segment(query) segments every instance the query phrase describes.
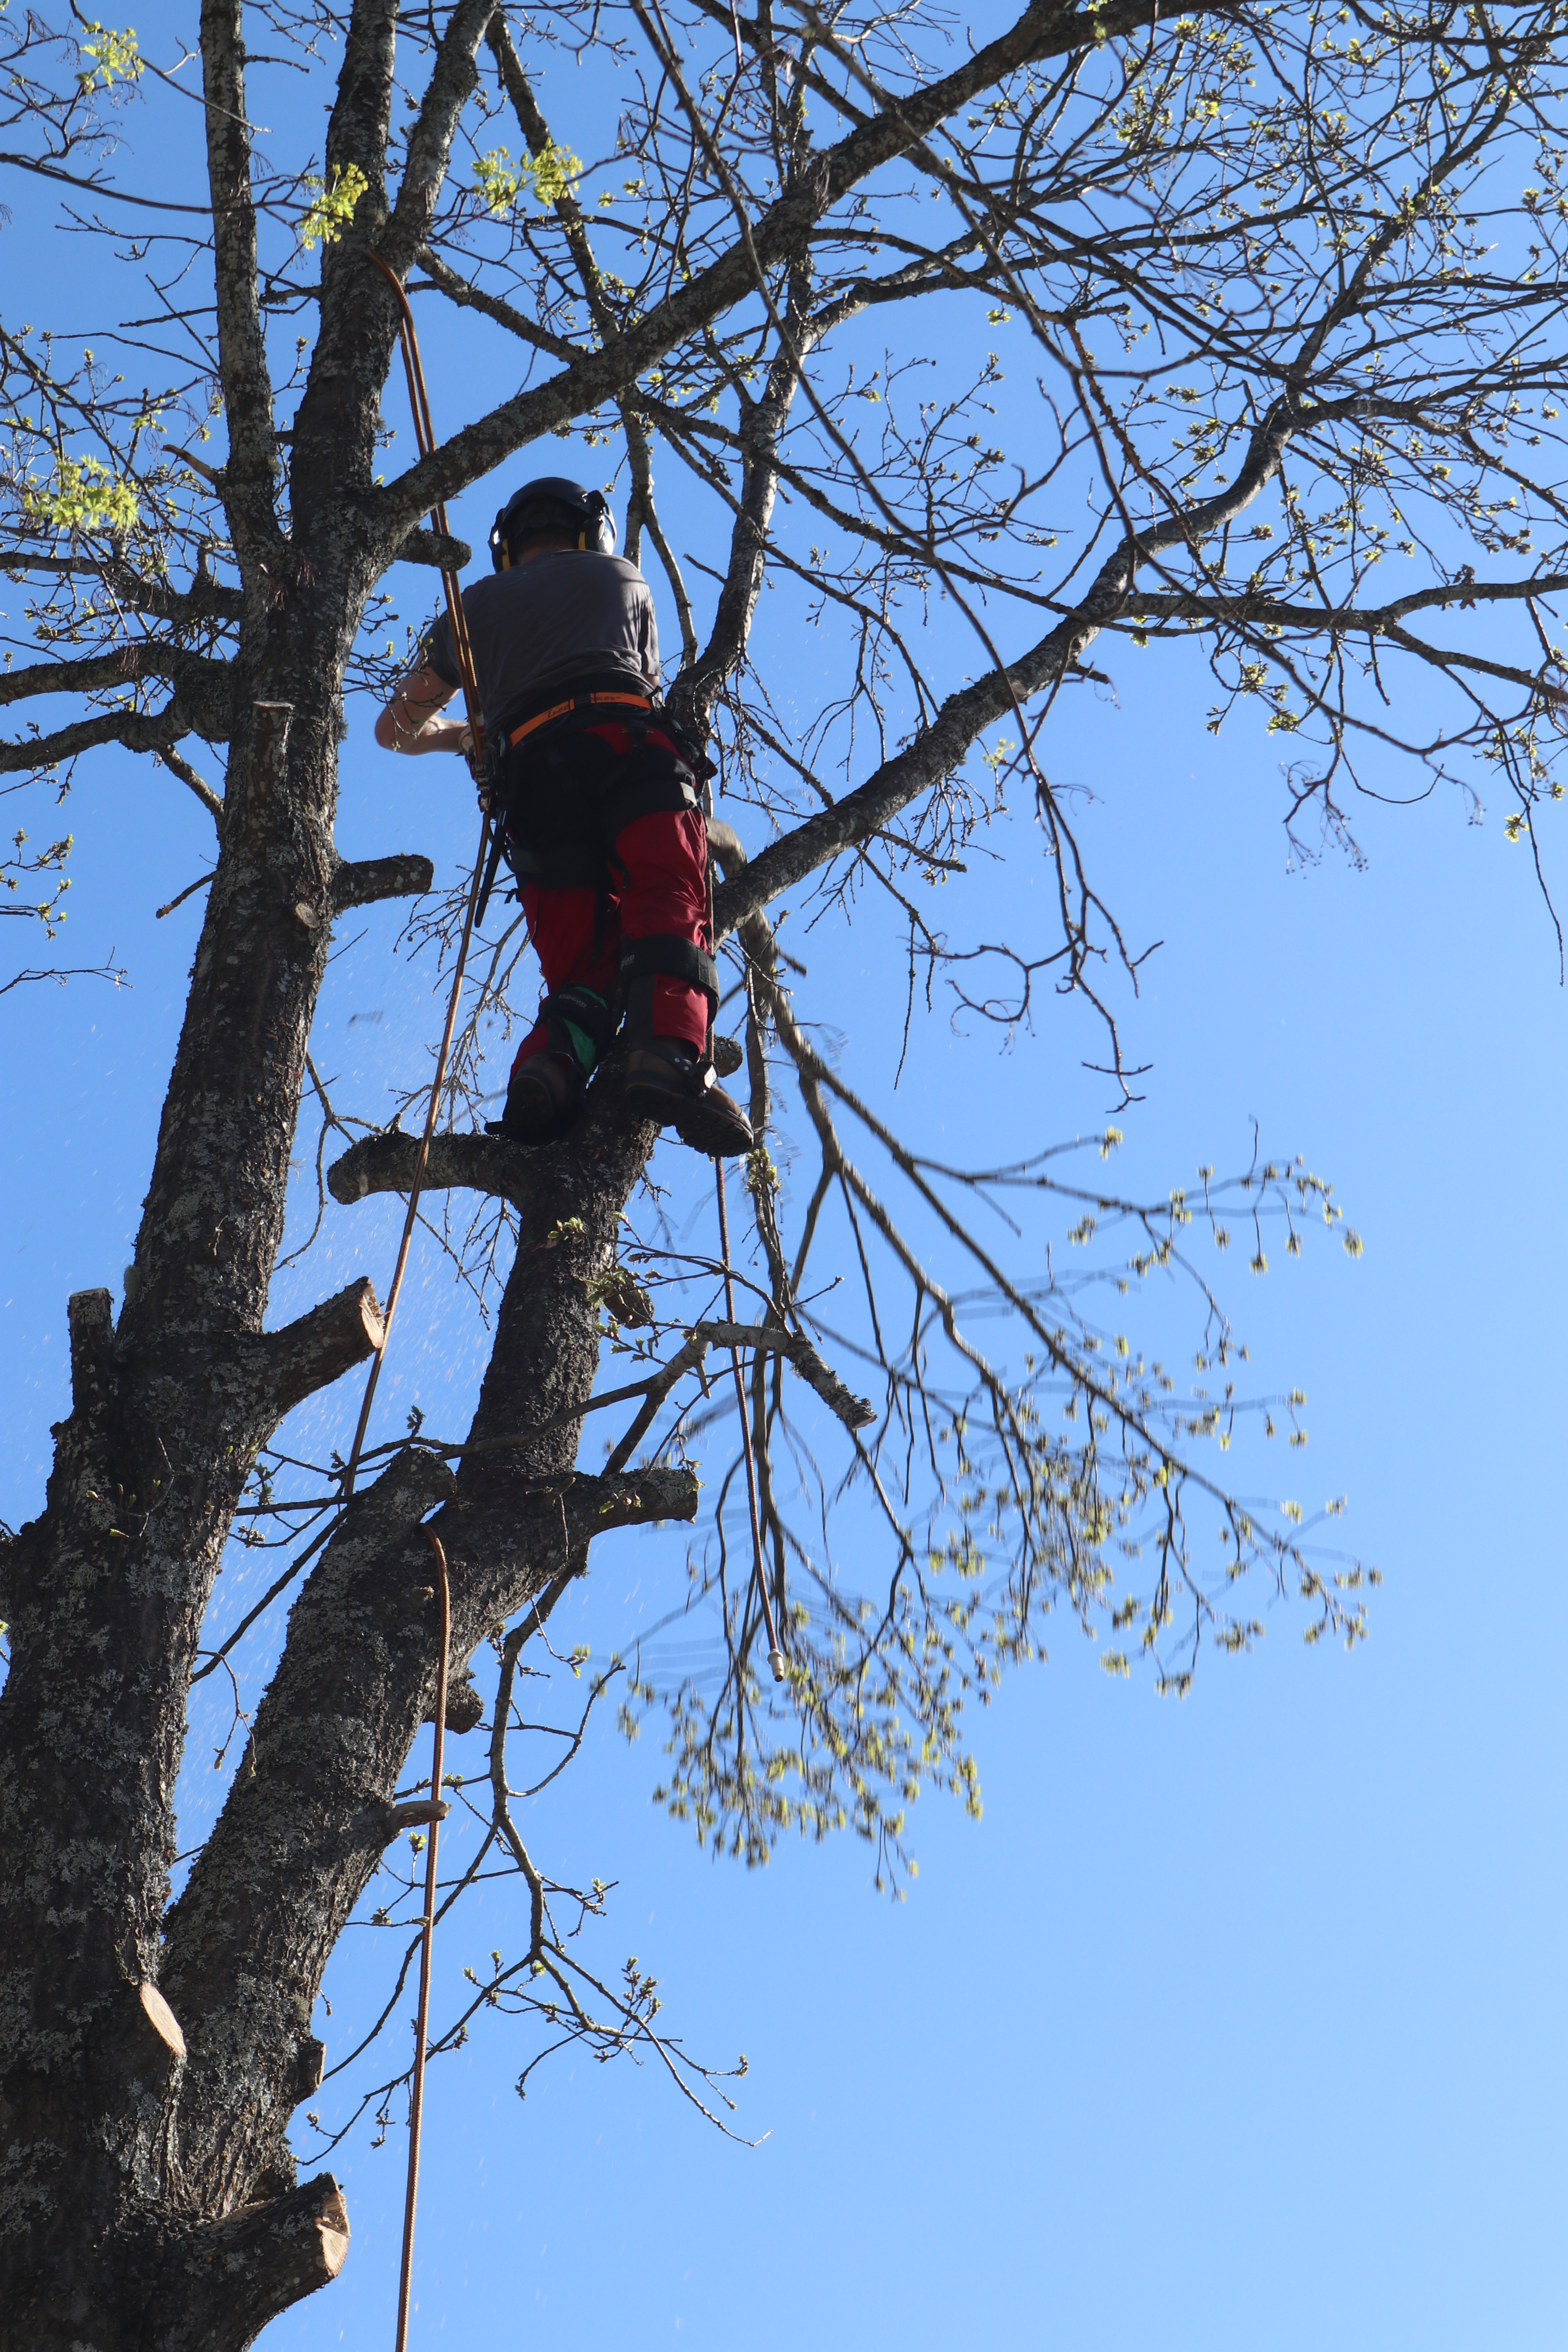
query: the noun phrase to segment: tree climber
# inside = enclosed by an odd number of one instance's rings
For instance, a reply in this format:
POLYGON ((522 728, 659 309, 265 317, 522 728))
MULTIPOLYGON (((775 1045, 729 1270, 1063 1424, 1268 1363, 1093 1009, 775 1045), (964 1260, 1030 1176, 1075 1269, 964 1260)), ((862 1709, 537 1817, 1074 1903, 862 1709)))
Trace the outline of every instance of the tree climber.
MULTIPOLYGON (((489 539, 494 573, 462 593, 502 836, 545 984, 537 1021, 518 1050, 498 1131, 514 1141, 540 1144, 562 1132, 625 1011, 629 1055, 626 1101, 639 1115, 670 1125, 695 1150, 713 1155, 747 1152, 755 1139, 742 1109, 717 1085, 704 1049, 718 982, 708 916, 706 832, 691 767, 663 718, 653 596, 637 566, 614 553, 615 524, 603 494, 558 477, 526 483, 498 514, 489 539)), ((375 722, 377 744, 401 752, 466 751, 468 728, 438 715, 461 683, 445 614, 421 641, 418 666, 405 676, 375 722)))

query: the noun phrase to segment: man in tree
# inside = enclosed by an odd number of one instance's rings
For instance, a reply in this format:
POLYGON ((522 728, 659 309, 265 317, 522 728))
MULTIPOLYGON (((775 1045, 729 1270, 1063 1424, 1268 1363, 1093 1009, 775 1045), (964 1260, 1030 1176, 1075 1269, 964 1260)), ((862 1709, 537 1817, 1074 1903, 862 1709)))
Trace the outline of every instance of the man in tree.
MULTIPOLYGON (((495 577, 465 591, 463 601, 504 838, 548 992, 514 1061, 503 1117, 492 1130, 526 1144, 549 1141, 567 1123, 616 1028, 617 1000, 624 997, 631 1050, 626 1097, 636 1112, 675 1127, 684 1141, 704 1153, 745 1153, 754 1141, 747 1117, 716 1082, 706 1051, 710 1005, 718 1002, 706 887, 707 837, 691 768, 656 712, 660 674, 653 600, 637 566, 614 554, 615 525, 603 494, 554 476, 526 483, 498 514, 489 539, 495 577)), ((377 742, 397 751, 466 751, 468 730, 437 716, 462 682, 449 618, 441 617, 422 643, 420 666, 401 681, 375 723, 377 742)))
MULTIPOLYGON (((1119 1302, 1180 1265, 1191 1228, 1265 1268, 1263 1217, 1338 1221, 1305 1163, 1254 1160, 1227 1195, 1118 1198, 1099 1165, 1065 1179, 1022 1087, 1016 1141, 982 1137, 983 1171, 900 1135, 878 1085, 897 1039, 868 1035, 872 1004, 825 1002, 777 937, 854 906, 893 909, 909 1012, 945 987, 964 1024, 1026 1030, 1052 985, 1104 1020, 1104 1067, 1131 1081, 1115 1031, 1114 971, 1138 959, 1100 896, 1071 806, 1054 782, 1079 686, 1204 651, 1226 711, 1289 739, 1288 817, 1305 850, 1390 766, 1510 797, 1533 858, 1563 785, 1562 350, 1568 321, 1567 0, 1510 11, 1505 31, 1470 2, 1332 12, 1046 0, 951 49, 918 13, 356 0, 333 38, 313 18, 205 0, 199 35, 202 175, 121 184, 123 108, 145 107, 161 165, 195 157, 184 56, 44 7, 0 14, 5 171, 27 173, 77 235, 85 194, 109 211, 100 299, 112 309, 80 351, 8 322, 0 340, 0 554, 16 596, 0 771, 54 798, 92 752, 156 761, 195 795, 215 828, 171 1074, 121 1304, 94 1286, 69 1299, 69 1389, 45 1493, 0 1537, 0 2352, 240 2352, 271 2319, 337 2274, 349 2214, 330 2172, 296 2178, 294 2117, 318 2090, 323 1971, 408 1823, 398 1790, 440 1687, 428 1534, 450 1570, 450 1657, 500 1640, 485 1837, 527 1890, 526 1949, 473 1990, 605 2052, 656 2046, 658 1994, 591 1983, 511 1818, 503 1754, 521 1647, 616 1528, 705 1519, 684 1606, 706 1611, 716 1672, 669 1671, 660 1801, 709 1842, 761 1861, 782 1836, 849 1829, 901 1868, 906 1807, 922 1787, 979 1803, 964 1706, 1038 1650, 1043 1617, 1104 1635, 1111 1672, 1188 1688, 1200 1643, 1250 1647, 1258 1582, 1300 1606, 1305 1637, 1359 1637, 1364 1580, 1314 1549, 1301 1504, 1269 1514, 1226 1477, 1239 1360, 1223 1309, 1199 1276, 1202 1383, 1184 1393, 1119 1302), (752 1126, 785 1100, 811 1157, 751 1171, 754 1320, 717 1320, 713 1255, 626 1244, 654 1129, 601 1083, 552 1149, 458 1132, 479 1024, 505 1003, 503 938, 469 1003, 429 1140, 335 1108, 312 1047, 335 931, 350 911, 429 890, 434 861, 411 852, 360 860, 340 849, 338 754, 349 697, 392 684, 380 667, 397 566, 468 560, 422 520, 549 437, 624 455, 628 556, 652 542, 680 619, 675 719, 722 767, 713 919, 744 997, 752 1126), (280 1320, 274 1278, 308 1099, 350 1148, 322 1174, 319 1212, 378 1193, 478 1192, 466 1271, 495 1298, 489 1354, 467 1429, 384 1429, 307 1469, 279 1433, 385 1343, 368 1276, 280 1320), (387 276, 439 310, 465 393, 515 383, 414 464, 379 473, 401 312, 387 276), (978 855, 1028 858, 1049 927, 1010 937, 933 921, 926 895, 978 855), (244 1756, 195 1853, 176 1795, 192 1699, 230 1675, 244 1756), (229 1543, 287 1529, 291 1558, 237 1625, 229 1543), (1095 1286, 1054 1274, 1039 1217, 1070 1213, 1070 1242, 1131 1239, 1095 1286), (726 1461, 705 1356, 731 1352, 749 1458, 726 1461), (645 1380, 600 1388, 605 1312, 636 1319, 645 1380), (689 499, 678 553, 660 520, 655 451, 689 499), (121 307, 122 218, 158 249, 121 307), (760 1679, 770 1591, 788 1675, 760 1679), (796 1431, 793 1381, 841 1426, 796 1431), (150 383, 153 307, 180 354, 150 383), (854 1347, 871 1398, 824 1358, 854 1347)), ((616 575, 587 547, 544 550, 483 589, 616 575)), ((407 682, 401 725, 436 717, 452 667, 407 682)), ((627 641, 653 740, 651 630, 627 641)))

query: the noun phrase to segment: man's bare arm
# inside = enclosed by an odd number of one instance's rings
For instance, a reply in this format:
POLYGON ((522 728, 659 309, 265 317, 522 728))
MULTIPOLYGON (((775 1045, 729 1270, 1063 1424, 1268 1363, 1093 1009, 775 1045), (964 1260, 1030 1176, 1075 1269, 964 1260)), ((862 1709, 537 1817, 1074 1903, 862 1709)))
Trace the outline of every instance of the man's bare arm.
POLYGON ((438 715, 457 689, 443 681, 430 666, 426 665, 405 675, 375 721, 374 740, 383 748, 406 753, 464 751, 467 727, 456 719, 442 719, 438 715))

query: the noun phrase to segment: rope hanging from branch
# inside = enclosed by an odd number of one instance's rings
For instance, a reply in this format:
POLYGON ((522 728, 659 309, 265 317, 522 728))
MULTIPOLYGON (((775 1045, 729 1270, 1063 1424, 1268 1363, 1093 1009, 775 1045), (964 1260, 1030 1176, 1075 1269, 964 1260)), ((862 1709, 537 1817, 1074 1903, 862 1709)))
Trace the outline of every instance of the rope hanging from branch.
POLYGON ((434 1726, 431 1796, 416 2032, 416 2046, 410 2103, 410 2133, 395 2352, 405 2352, 410 2312, 414 2231, 416 2210, 426 2055, 437 1883, 438 1828, 444 1808, 441 1794, 450 1643, 450 1587, 444 1548, 431 1528, 424 1530, 437 1564, 438 1616, 440 1641, 434 1726))
MULTIPOLYGON (((481 836, 468 894, 459 949, 412 1181, 405 1223, 383 1319, 381 1342, 372 1360, 353 1444, 342 1475, 343 1499, 351 1496, 410 1251, 432 1138, 438 1115, 489 844, 490 813, 481 787, 481 836)), ((413 315, 399 279, 374 250, 367 256, 391 286, 400 307, 400 338, 419 454, 423 458, 434 453, 435 438, 413 315)), ((468 761, 476 777, 482 775, 483 731, 478 687, 457 572, 442 566, 441 572, 472 744, 468 761)), ((450 538, 444 501, 437 501, 430 510, 432 529, 443 538, 450 538)))
MULTIPOLYGON (((445 1550, 432 1529, 424 1530, 437 1564, 439 1641, 419 1984, 410 2106, 410 2133, 395 2352, 407 2352, 437 1889, 451 1611, 449 1580, 445 1550)), ((381 1341, 370 1366, 357 1425, 342 1481, 344 1501, 352 1494, 395 1312, 405 1276, 457 1021, 467 962, 489 861, 491 819, 481 787, 481 836, 467 898, 458 953, 409 1194, 408 1206, 383 1319, 381 1341)), ((755 1582, 774 1681, 784 1679, 785 1664, 774 1622, 764 1565, 757 1484, 740 1350, 731 1349, 746 1475, 755 1582)), ((399 334, 419 456, 433 455, 435 437, 415 323, 403 285, 386 263, 372 250, 367 257, 393 288, 399 308, 399 334)), ((470 766, 482 778, 483 729, 477 682, 458 574, 444 565, 440 572, 471 737, 470 766)), ((716 1158, 715 1173, 727 1319, 735 1322, 723 1163, 716 1158)), ((450 539, 444 501, 437 501, 429 512, 433 531, 450 539)), ((708 1052, 712 1052, 712 1023, 710 1012, 708 1052)))
MULTIPOLYGON (((439 1642, 418 1998, 410 2109, 410 2135, 395 2352, 405 2352, 409 2317, 437 1876, 437 1860, 451 1625, 450 1587, 445 1550, 432 1529, 424 1529, 437 1565, 439 1642)), ((383 1318, 381 1340, 370 1367, 353 1440, 342 1476, 343 1499, 351 1496, 406 1265, 446 1077, 489 845, 490 811, 481 785, 481 835, 467 898, 461 938, 395 1265, 383 1318)), ((392 287, 399 307, 399 334, 419 455, 433 455, 435 437, 415 324, 404 289, 394 272, 373 250, 368 257, 392 287)), ((483 727, 476 677, 457 572, 443 565, 441 574, 469 730, 471 772, 483 778, 483 727)), ((444 538, 450 538, 443 500, 431 508, 431 528, 444 538)))

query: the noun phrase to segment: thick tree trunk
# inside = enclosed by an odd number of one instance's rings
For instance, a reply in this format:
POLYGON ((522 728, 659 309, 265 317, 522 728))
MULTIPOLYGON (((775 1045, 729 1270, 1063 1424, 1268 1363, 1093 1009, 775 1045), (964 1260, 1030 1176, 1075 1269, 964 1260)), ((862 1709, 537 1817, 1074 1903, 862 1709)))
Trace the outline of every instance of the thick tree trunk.
POLYGON ((320 677, 279 663, 279 686, 236 714, 225 826, 123 1313, 115 1330, 107 1290, 70 1301, 72 1412, 61 1426, 44 1517, 22 1533, 10 1575, 12 1664, 0 1706, 0 1813, 13 1826, 0 1853, 0 2213, 49 2286, 49 2317, 12 2271, 0 2272, 1 2341, 110 2343, 102 2316, 120 2298, 110 2274, 125 2253, 124 2215, 168 2194, 172 2121, 183 2064, 148 2028, 140 1989, 156 1983, 188 1675, 231 1512, 257 1452, 292 1395, 313 1384, 308 1360, 275 1377, 294 1339, 265 1339, 261 1324, 279 1238, 304 1051, 328 947, 325 924, 308 929, 295 907, 325 901, 331 877, 332 711, 320 677))
MULTIPOLYGON (((357 575, 324 588, 304 564, 279 604, 258 579, 252 649, 242 649, 221 847, 119 1327, 106 1289, 70 1300, 71 1412, 60 1425, 45 1512, 5 1551, 11 1664, 0 1712, 0 2346, 9 2352, 238 2346, 342 2263, 348 2221, 330 2179, 296 2190, 282 2137, 293 2106, 321 2077, 312 2005, 334 1938, 387 1841, 390 1796, 425 1712, 435 1672, 426 1551, 410 1531, 441 1498, 456 1589, 456 1657, 561 1567, 563 1538, 581 1543, 616 1515, 570 1498, 574 1424, 457 1483, 428 1456, 399 1458, 354 1504, 295 1609, 285 1659, 256 1726, 254 1755, 163 1939, 188 1679, 232 1512, 258 1449, 294 1403, 371 1353, 380 1333, 375 1297, 363 1281, 280 1334, 263 1331, 308 1041, 337 906, 426 879, 424 860, 386 861, 387 872, 341 868, 331 845, 339 680, 363 596, 357 575)), ((650 1131, 599 1124, 536 1187, 479 1419, 498 1434, 555 1413, 592 1387, 597 1334, 583 1276, 613 1252, 616 1216, 645 1155, 650 1131), (550 1234, 568 1215, 583 1218, 587 1238, 559 1246, 550 1234)))

